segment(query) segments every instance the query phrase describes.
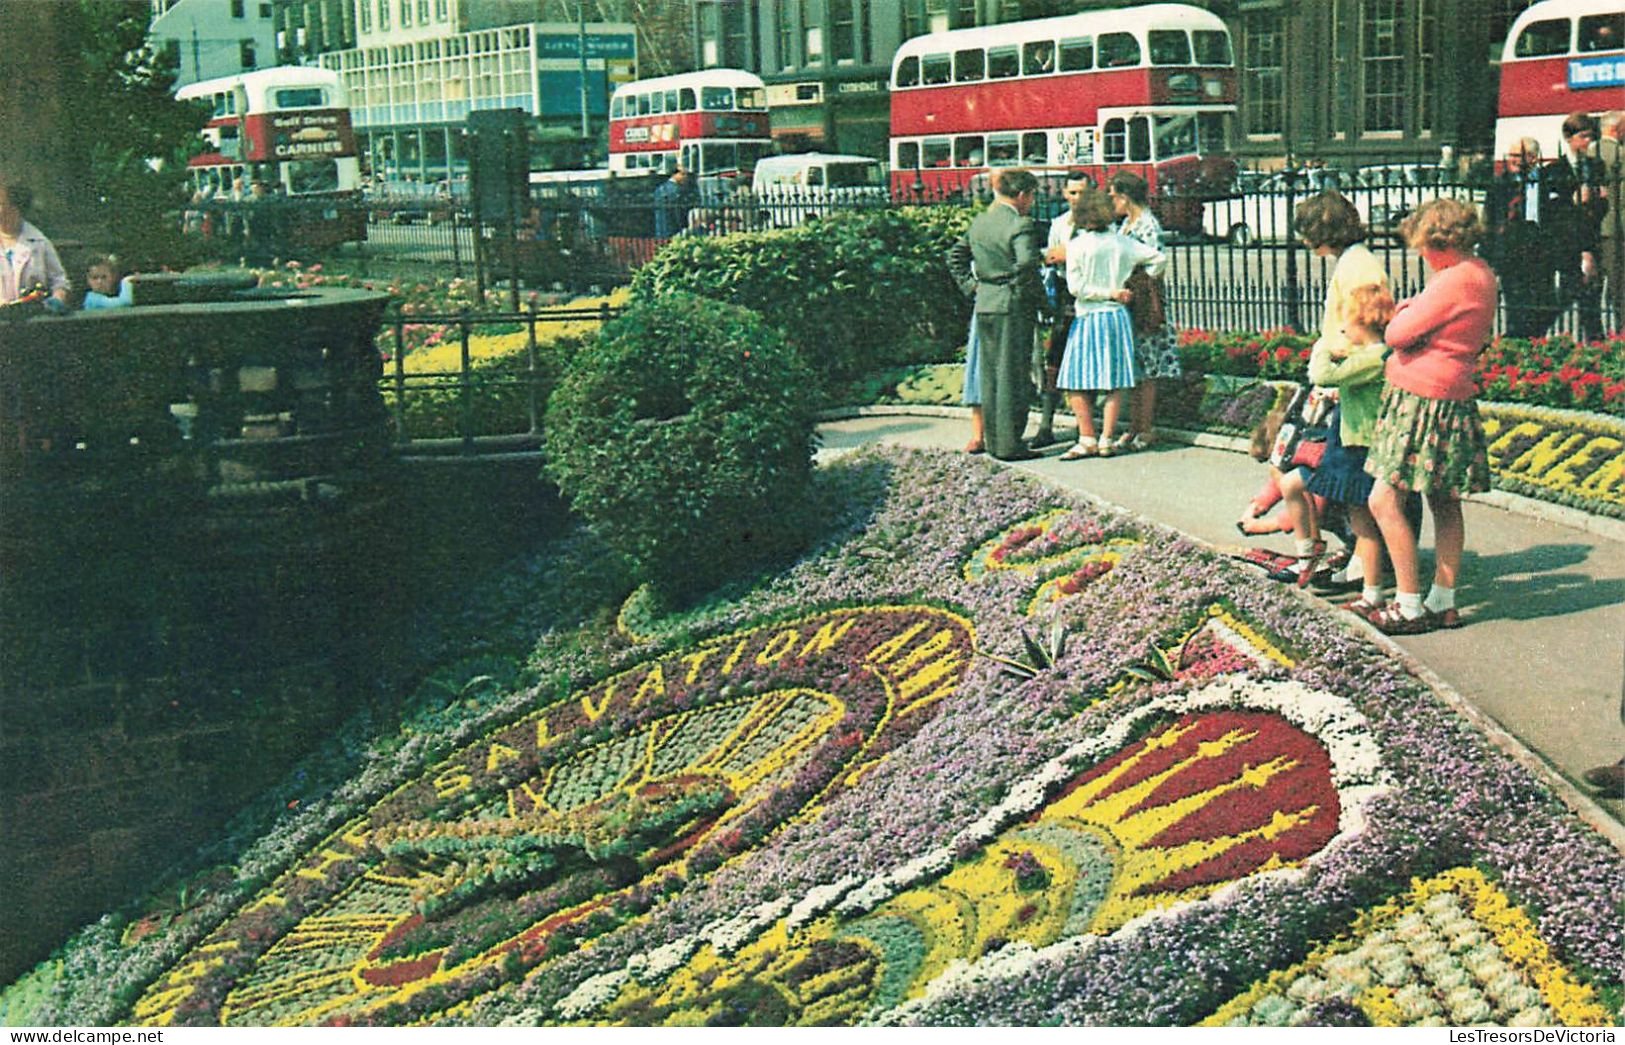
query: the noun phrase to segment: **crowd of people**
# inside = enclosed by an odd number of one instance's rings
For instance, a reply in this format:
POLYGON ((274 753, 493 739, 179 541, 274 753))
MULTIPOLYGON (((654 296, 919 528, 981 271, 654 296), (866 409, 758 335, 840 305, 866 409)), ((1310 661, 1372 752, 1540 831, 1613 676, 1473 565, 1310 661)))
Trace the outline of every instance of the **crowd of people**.
MULTIPOLYGON (((1538 146, 1524 142, 1483 206, 1444 196, 1421 204, 1399 226, 1403 240, 1429 273, 1422 292, 1397 303, 1384 265, 1364 243, 1367 231, 1354 204, 1332 189, 1302 200, 1293 215, 1294 230, 1308 250, 1333 262, 1322 317, 1301 394, 1255 433, 1260 457, 1271 462, 1270 481, 1236 524, 1243 534, 1292 533, 1295 554, 1270 577, 1330 594, 1358 594, 1342 605, 1393 636, 1462 626, 1455 595, 1466 536, 1460 498, 1490 488, 1487 448, 1475 398, 1477 358, 1491 341, 1500 295, 1507 299, 1509 333, 1539 337, 1567 307, 1578 301, 1583 336, 1600 339, 1602 288, 1618 296, 1618 244, 1606 227, 1618 204, 1598 172, 1618 163, 1625 113, 1575 114, 1562 127, 1571 152, 1556 164, 1537 165, 1538 146), (1417 543, 1424 503, 1433 521, 1435 549, 1432 580, 1424 592, 1417 543), (1328 533, 1342 537, 1343 551, 1328 556, 1328 533), (1393 594, 1384 596, 1384 577, 1391 571, 1393 594), (1263 517, 1278 502, 1280 515, 1263 517)), ((1077 438, 1057 459, 1068 462, 1144 449, 1155 442, 1156 385, 1181 373, 1161 278, 1167 263, 1143 178, 1121 170, 1100 187, 1080 172, 1064 185, 1068 209, 1051 222, 1046 243, 1030 217, 1038 182, 1026 169, 1003 169, 993 176, 994 200, 947 255, 949 273, 974 302, 962 399, 971 409, 970 451, 1012 461, 1031 459, 1054 441, 1053 416, 1063 394, 1076 420, 1077 438), (1035 392, 1042 407, 1033 439, 1023 440, 1035 392)))

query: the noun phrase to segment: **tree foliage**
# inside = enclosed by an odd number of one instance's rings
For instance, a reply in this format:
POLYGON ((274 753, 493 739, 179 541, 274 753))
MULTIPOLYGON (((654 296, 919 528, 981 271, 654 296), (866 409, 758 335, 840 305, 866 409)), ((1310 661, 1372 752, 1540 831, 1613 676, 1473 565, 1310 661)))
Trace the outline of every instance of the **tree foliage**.
POLYGON ((182 103, 174 100, 176 64, 150 46, 146 37, 153 9, 147 0, 80 0, 60 7, 59 17, 75 22, 72 36, 83 43, 75 53, 58 56, 67 66, 60 82, 68 96, 62 109, 71 125, 62 132, 83 135, 87 194, 94 200, 99 222, 108 230, 112 247, 132 265, 172 264, 185 259, 177 225, 170 216, 185 200, 185 159, 196 149, 207 112, 201 103, 182 103))

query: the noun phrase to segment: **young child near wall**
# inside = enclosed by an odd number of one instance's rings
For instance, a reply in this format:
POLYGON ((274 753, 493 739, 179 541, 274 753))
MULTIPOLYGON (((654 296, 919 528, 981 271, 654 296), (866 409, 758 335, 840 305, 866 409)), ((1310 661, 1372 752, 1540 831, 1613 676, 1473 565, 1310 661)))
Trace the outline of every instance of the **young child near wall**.
POLYGON ((87 289, 82 307, 85 310, 110 309, 130 306, 132 302, 132 288, 129 276, 123 274, 117 258, 107 254, 92 261, 86 272, 87 289))
POLYGON ((1394 299, 1386 286, 1374 283, 1351 287, 1339 309, 1346 321, 1342 329, 1346 343, 1335 341, 1311 354, 1307 375, 1314 384, 1339 389, 1339 402, 1330 425, 1323 462, 1307 485, 1307 492, 1344 507, 1356 538, 1354 553, 1360 564, 1362 596, 1344 607, 1356 612, 1368 613, 1380 607, 1383 549, 1378 528, 1366 505, 1374 482, 1363 470, 1382 394, 1384 362, 1387 352, 1381 336, 1395 309, 1394 299))

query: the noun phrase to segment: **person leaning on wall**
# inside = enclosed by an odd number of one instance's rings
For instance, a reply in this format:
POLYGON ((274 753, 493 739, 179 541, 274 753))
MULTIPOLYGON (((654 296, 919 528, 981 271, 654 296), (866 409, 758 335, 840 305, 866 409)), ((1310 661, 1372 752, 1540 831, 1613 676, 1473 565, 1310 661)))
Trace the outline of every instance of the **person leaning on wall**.
POLYGON ((50 240, 24 217, 33 204, 33 193, 27 186, 13 180, 0 180, 0 305, 16 301, 36 286, 43 287, 62 307, 67 305, 71 286, 55 249, 50 240))

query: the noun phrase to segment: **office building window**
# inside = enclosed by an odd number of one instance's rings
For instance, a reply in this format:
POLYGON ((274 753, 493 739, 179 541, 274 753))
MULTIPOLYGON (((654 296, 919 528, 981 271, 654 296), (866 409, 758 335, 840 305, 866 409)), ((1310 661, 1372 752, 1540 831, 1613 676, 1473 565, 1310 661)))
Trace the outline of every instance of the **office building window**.
POLYGON ((399 26, 406 27, 413 25, 412 12, 413 14, 413 0, 400 0, 399 11, 399 26))
POLYGON ((853 0, 827 0, 827 9, 829 13, 830 43, 832 56, 837 61, 853 61, 856 57, 856 47, 853 0))
POLYGON ((795 66, 794 51, 794 43, 796 32, 796 3, 792 0, 777 0, 776 11, 776 38, 777 60, 780 69, 791 69, 795 66))
POLYGON ((871 6, 870 0, 858 0, 857 7, 857 15, 858 31, 860 38, 861 61, 865 64, 872 64, 873 58, 872 38, 873 40, 871 6))
POLYGON ((1406 60, 1404 44, 1404 17, 1401 0, 1362 0, 1361 63, 1364 102, 1362 131, 1367 132, 1403 132, 1404 97, 1406 84, 1406 60))
POLYGON ((748 13, 746 4, 739 2, 726 2, 721 5, 722 35, 722 53, 723 65, 742 68, 750 64, 748 52, 748 13))
POLYGON ((429 23, 430 17, 430 0, 417 0, 417 19, 419 24, 425 25, 429 23))
POLYGON ((720 16, 717 3, 706 3, 699 8, 699 34, 701 50, 701 65, 708 68, 716 67, 721 64, 721 37, 720 16))
POLYGON ((949 27, 949 0, 903 0, 903 18, 902 31, 905 39, 932 32, 946 31, 949 27))
POLYGON ((449 13, 448 0, 435 0, 435 17, 436 21, 443 23, 449 20, 449 13))
POLYGON ((254 40, 241 40, 239 46, 240 67, 248 71, 257 68, 257 55, 254 40))
POLYGON ((1436 130, 1437 114, 1437 44, 1438 36, 1437 13, 1437 0, 1418 0, 1418 65, 1420 73, 1419 110, 1418 133, 1425 135, 1432 134, 1436 130))
POLYGON ((245 0, 231 0, 230 7, 230 17, 237 19, 243 19, 246 15, 246 7, 245 0))
POLYGON ((372 27, 372 5, 364 0, 358 6, 358 31, 364 33, 370 32, 372 27))
POLYGON ((1501 59, 1502 49, 1512 24, 1520 13, 1531 5, 1536 0, 1480 0, 1482 9, 1476 13, 1487 21, 1488 27, 1489 60, 1493 63, 1499 63, 1501 59))
POLYGON ((1284 16, 1278 9, 1249 12, 1243 18, 1242 88, 1244 127, 1247 134, 1277 136, 1283 134, 1284 86, 1282 71, 1284 32, 1284 16))
POLYGON ((807 0, 800 0, 800 21, 803 27, 803 63, 808 66, 820 65, 823 61, 823 30, 821 25, 817 23, 816 15, 807 0))
POLYGON ((378 26, 380 30, 387 31, 390 27, 390 0, 378 0, 378 26))
POLYGON ((978 24, 977 11, 977 0, 954 0, 954 6, 953 28, 973 27, 978 24))
POLYGON ((261 3, 258 8, 259 18, 264 19, 271 19, 273 16, 273 9, 271 3, 261 3))

